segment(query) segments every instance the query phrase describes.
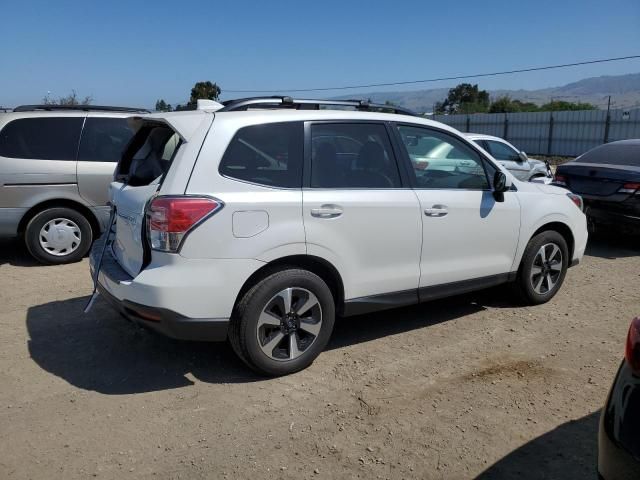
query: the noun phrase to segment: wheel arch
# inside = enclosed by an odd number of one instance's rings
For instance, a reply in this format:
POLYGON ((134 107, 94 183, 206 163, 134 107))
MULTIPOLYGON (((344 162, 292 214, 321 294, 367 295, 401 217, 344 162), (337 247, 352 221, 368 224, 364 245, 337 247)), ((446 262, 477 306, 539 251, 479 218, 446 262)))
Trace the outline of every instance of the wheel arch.
POLYGON ((548 231, 554 231, 560 234, 565 240, 569 251, 569 256, 568 261, 570 264, 573 257, 575 245, 575 240, 572 232, 570 227, 565 223, 557 221, 553 221, 545 224, 539 227, 531 236, 529 241, 537 235, 543 232, 548 231))
POLYGON ((75 210, 87 218, 92 230, 93 239, 97 239, 101 232, 99 221, 94 212, 88 207, 79 202, 68 199, 60 198, 58 199, 52 199, 41 202, 33 206, 24 214, 19 223, 17 231, 19 235, 23 235, 25 233, 27 225, 34 216, 50 208, 63 207, 75 210))
POLYGON ((331 291, 335 302, 336 313, 342 314, 344 307, 344 286, 342 278, 335 266, 323 258, 311 255, 290 255, 273 260, 258 269, 245 281, 236 298, 235 305, 241 299, 248 290, 261 280, 274 273, 289 268, 298 268, 307 270, 319 276, 327 285, 331 291))

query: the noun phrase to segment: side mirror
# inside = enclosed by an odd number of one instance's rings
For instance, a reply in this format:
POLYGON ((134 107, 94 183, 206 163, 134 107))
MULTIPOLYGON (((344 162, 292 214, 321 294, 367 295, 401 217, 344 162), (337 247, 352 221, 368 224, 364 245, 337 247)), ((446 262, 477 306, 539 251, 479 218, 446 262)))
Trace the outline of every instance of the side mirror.
POLYGON ((511 186, 511 182, 504 172, 497 170, 494 176, 493 183, 493 191, 494 197, 496 201, 500 202, 504 201, 504 192, 508 191, 511 186))
POLYGON ((519 160, 521 162, 526 162, 528 161, 528 157, 526 153, 524 151, 520 151, 518 154, 519 160))

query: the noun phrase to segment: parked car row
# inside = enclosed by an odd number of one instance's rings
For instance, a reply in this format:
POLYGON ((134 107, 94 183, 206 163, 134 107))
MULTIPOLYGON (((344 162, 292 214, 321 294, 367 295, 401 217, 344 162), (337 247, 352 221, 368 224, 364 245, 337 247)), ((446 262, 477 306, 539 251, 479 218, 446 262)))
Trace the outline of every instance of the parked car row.
MULTIPOLYGON (((109 214, 106 194, 115 166, 133 135, 133 131, 126 120, 130 115, 148 113, 145 109, 92 106, 69 107, 49 105, 26 105, 0 116, 0 236, 21 236, 30 254, 38 261, 50 264, 75 262, 86 254, 93 241, 104 230, 109 214)), ((487 152, 519 180, 550 181, 552 174, 545 163, 529 158, 503 139, 486 135, 465 134, 487 152)), ((417 169, 429 169, 430 173, 464 168, 456 158, 458 151, 451 145, 441 143, 413 143, 416 139, 409 139, 407 146, 417 169)), ((362 146, 348 136, 334 139, 343 151, 339 155, 344 159, 356 156, 362 146)), ((314 146, 322 139, 316 136, 314 146)))

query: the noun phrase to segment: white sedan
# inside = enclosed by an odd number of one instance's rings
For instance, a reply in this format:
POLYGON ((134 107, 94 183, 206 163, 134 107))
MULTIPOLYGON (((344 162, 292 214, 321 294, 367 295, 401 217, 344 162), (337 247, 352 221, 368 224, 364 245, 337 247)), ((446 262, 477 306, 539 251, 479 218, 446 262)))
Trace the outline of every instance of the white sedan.
POLYGON ((517 149, 512 144, 501 138, 489 135, 473 133, 464 133, 466 137, 473 141, 489 153, 495 159, 511 172, 518 179, 524 181, 533 181, 545 183, 551 183, 553 175, 547 162, 545 162, 527 157, 526 153, 517 149))

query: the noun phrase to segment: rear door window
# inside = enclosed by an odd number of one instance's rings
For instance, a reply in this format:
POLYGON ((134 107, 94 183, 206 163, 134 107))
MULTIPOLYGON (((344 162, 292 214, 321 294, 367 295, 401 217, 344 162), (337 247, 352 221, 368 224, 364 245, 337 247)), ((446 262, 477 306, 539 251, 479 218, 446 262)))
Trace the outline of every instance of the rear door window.
POLYGON ((230 143, 221 161, 219 170, 222 175, 231 178, 267 186, 289 188, 302 188, 303 138, 303 124, 299 122, 288 122, 250 126, 242 128, 238 131, 230 143))
POLYGON ((311 125, 311 188, 360 188, 381 189, 401 187, 401 180, 395 157, 392 150, 386 128, 382 123, 320 123, 311 125))
POLYGON ((128 124, 126 118, 114 118, 88 117, 83 128, 78 156, 78 160, 84 161, 107 162, 118 162, 124 150, 134 133, 128 124))
POLYGON ((486 143, 488 146, 493 157, 498 160, 509 161, 518 161, 520 160, 518 152, 509 146, 501 142, 491 140, 487 140, 486 143))
POLYGON ((52 160, 62 160, 75 161, 77 156, 79 139, 84 119, 83 117, 42 117, 38 118, 26 118, 13 120, 6 125, 0 133, 0 156, 12 158, 52 160))
POLYGON ((589 151, 576 159, 579 162, 608 165, 640 166, 640 143, 621 142, 617 143, 604 144, 589 151))

